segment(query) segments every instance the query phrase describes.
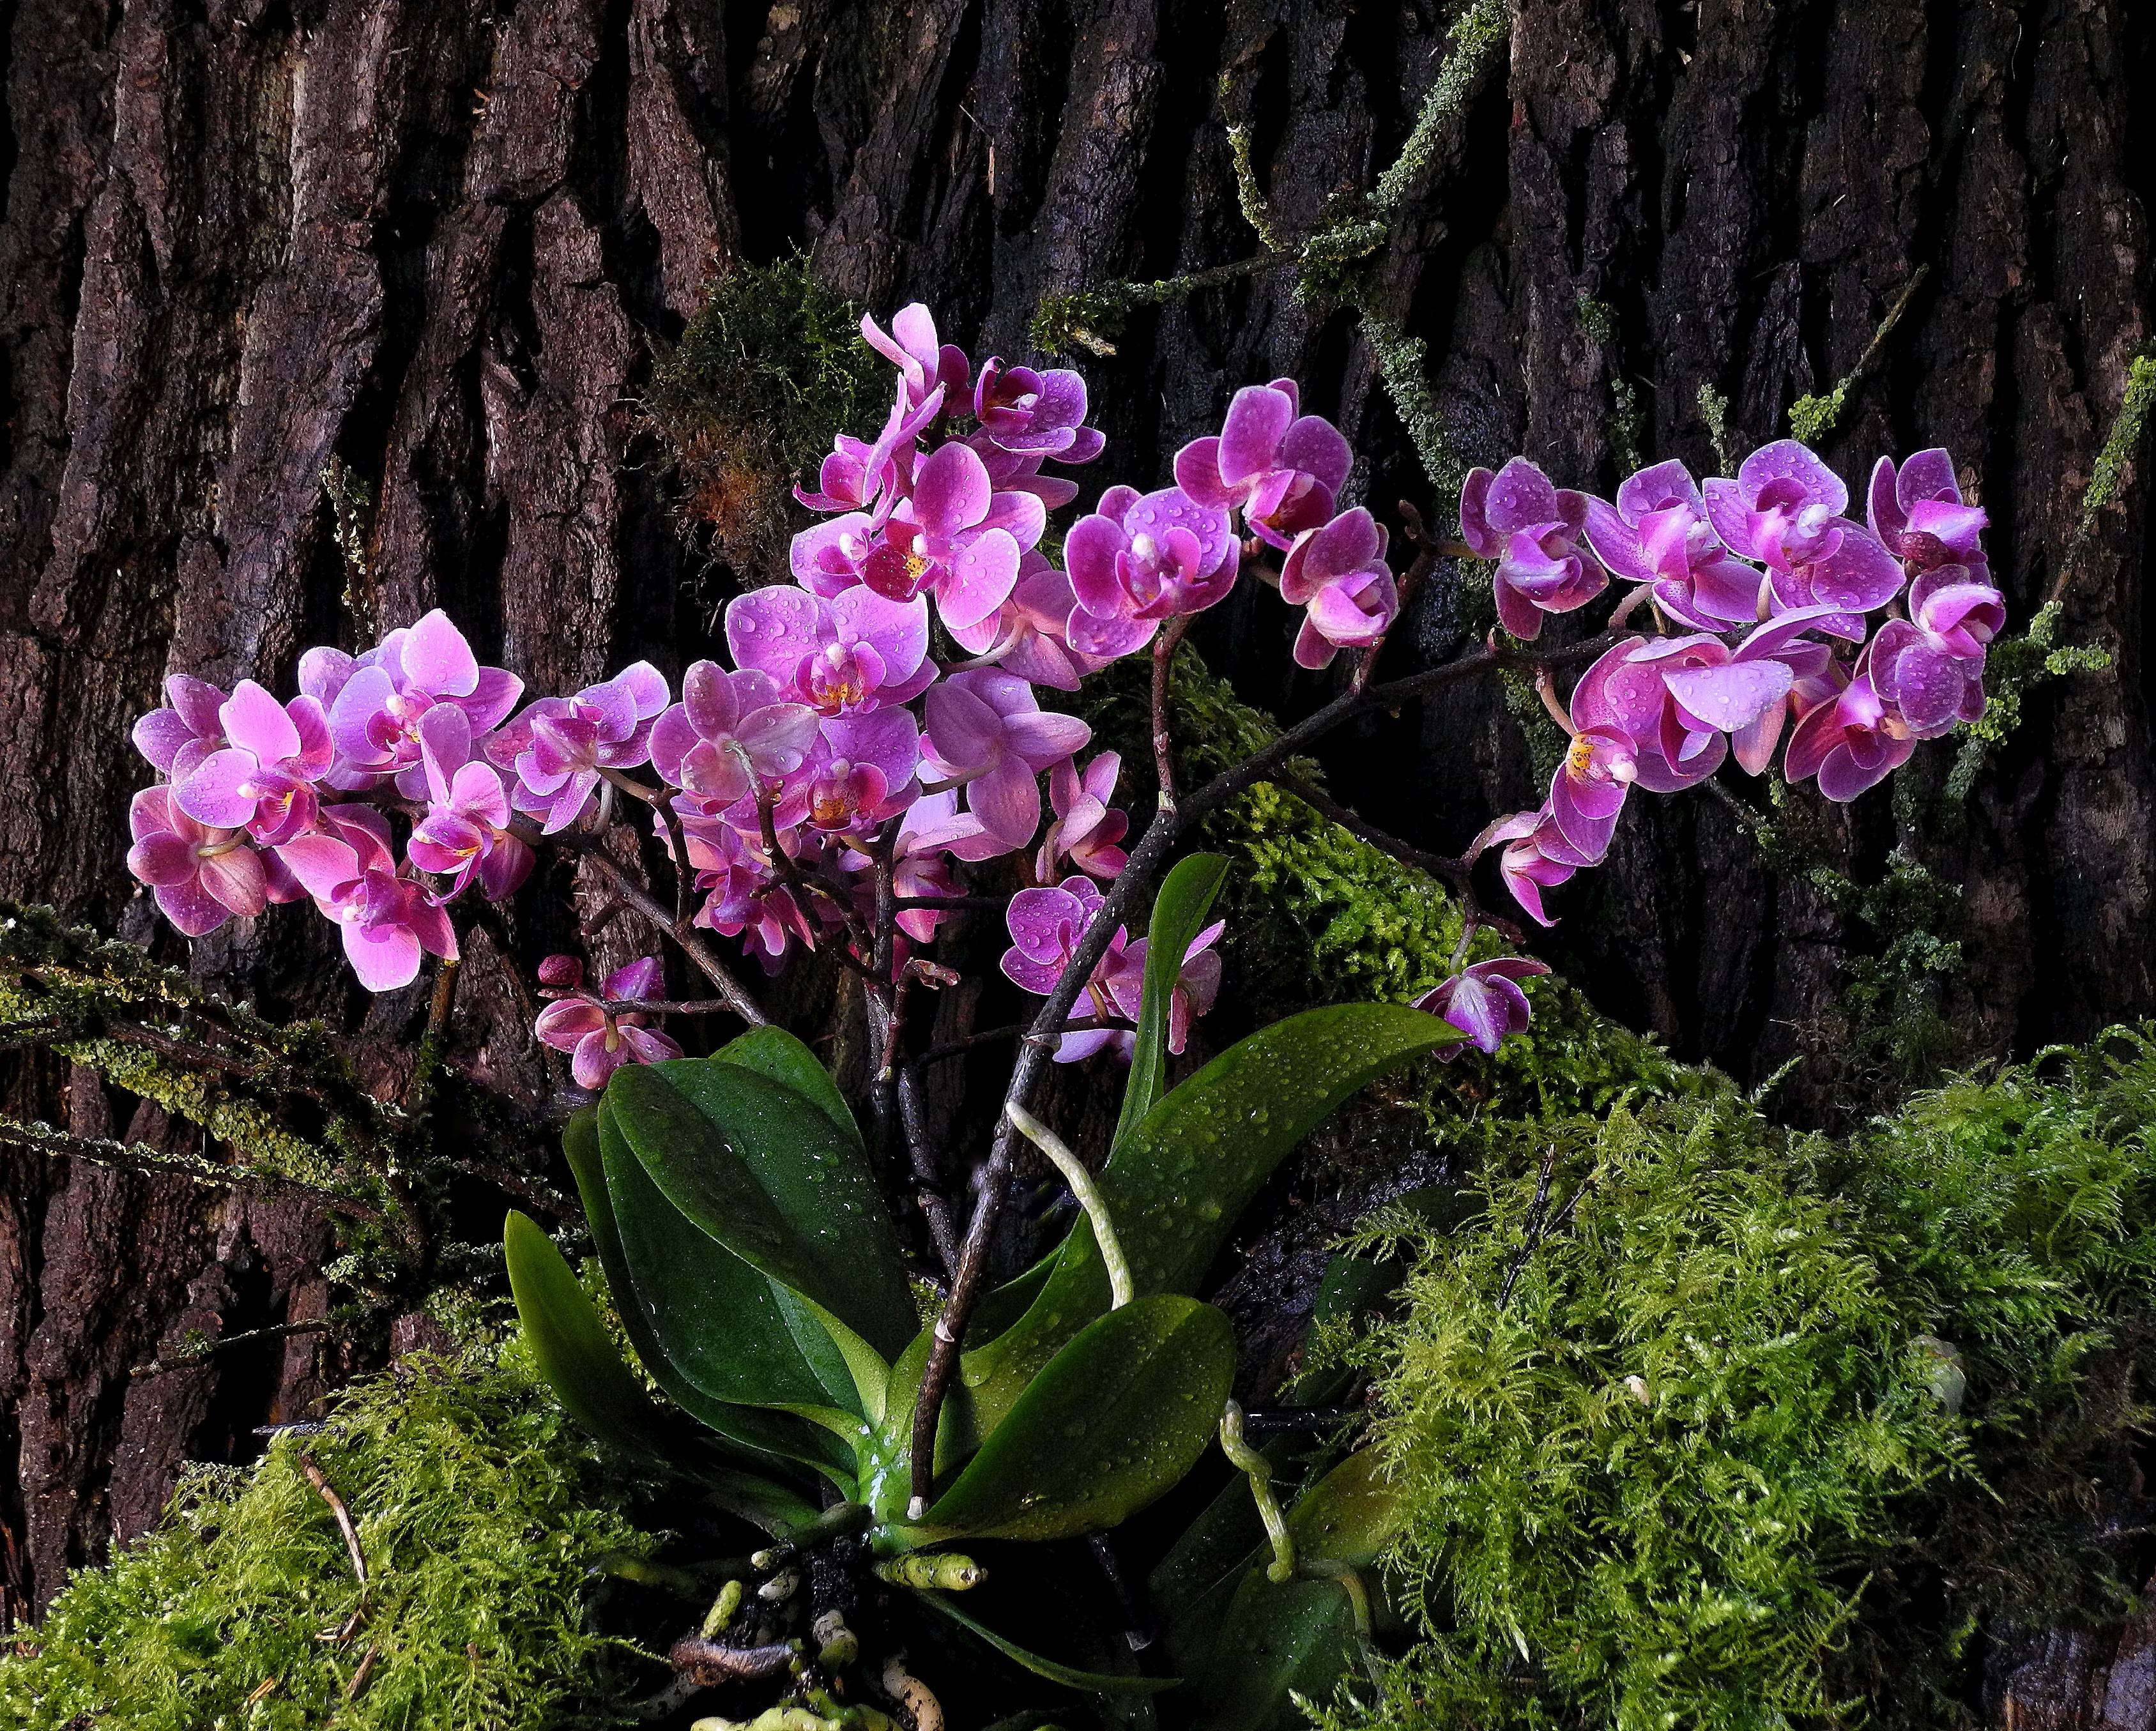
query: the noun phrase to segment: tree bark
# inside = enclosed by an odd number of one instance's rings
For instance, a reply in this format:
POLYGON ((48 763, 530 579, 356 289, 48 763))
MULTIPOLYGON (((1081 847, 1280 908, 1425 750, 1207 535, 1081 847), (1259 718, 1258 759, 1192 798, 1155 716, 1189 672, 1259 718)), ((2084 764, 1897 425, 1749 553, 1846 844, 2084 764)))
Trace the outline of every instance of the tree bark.
MULTIPOLYGON (((711 644, 705 598, 726 585, 679 536, 634 406, 649 362, 728 262, 808 246, 819 272, 880 315, 921 297, 953 337, 1016 357, 1042 296, 1248 257, 1218 90, 1252 117, 1259 174, 1291 235, 1392 162, 1445 56, 1448 8, 1327 0, 500 0, 491 10, 388 0, 18 0, 8 49, 0 223, 0 894, 46 900, 172 955, 121 868, 127 799, 147 778, 127 736, 167 670, 285 681, 309 641, 357 642, 439 603, 537 689, 569 688, 641 654, 672 674, 711 644), (336 461, 375 491, 365 572, 346 570, 321 476, 336 461)), ((1440 145, 1378 259, 1384 305, 1430 347, 1437 403, 1466 461, 1527 452, 1568 485, 1610 486, 1627 455, 1620 404, 1635 403, 1639 452, 1717 468, 1699 393, 1722 392, 1739 446, 1782 434, 1791 400, 1848 374, 1918 269, 1928 273, 1824 450, 1856 485, 1873 454, 1947 444, 1991 515, 1994 562, 2023 622, 2051 583, 2150 311, 2147 121, 2133 100, 2156 63, 2151 20, 2099 1, 1519 0, 1510 50, 1440 145)), ((40 1604, 69 1567, 152 1518, 184 1456, 244 1447, 247 1429, 311 1399, 331 1366, 309 1336, 162 1379, 127 1376, 162 1341, 292 1319, 321 1304, 320 1231, 284 1206, 7 1155, 0 1198, 0 1556, 11 1605, 40 1604)), ((1829 855, 1864 879, 1900 844, 1960 887, 1965 962, 1953 989, 1993 1050, 2017 1051, 2156 1009, 2145 489, 2135 476, 2097 525, 2060 635, 2111 648, 2112 668, 2047 686, 1953 823, 1879 795, 1824 823, 1829 855)), ((1845 915, 1809 876, 1778 873, 1728 811, 1696 794, 1633 813, 1610 868, 1572 893, 1548 948, 1614 1014, 1751 1079, 1817 1045, 1856 942, 1845 915)), ((1291 372, 1366 455, 1354 484, 1383 516, 1404 496, 1442 519, 1353 316, 1303 301, 1276 271, 1143 313, 1086 372, 1111 448, 1091 480, 1154 485, 1239 384, 1291 372)), ((1490 691, 1463 692, 1342 745, 1334 773, 1387 828, 1445 850, 1537 793, 1522 728, 1490 691)), ((269 917, 193 946, 197 972, 388 1049, 424 1014, 416 993, 368 1005, 342 992, 308 922, 269 917)), ((1201 649, 1255 698, 1294 710, 1322 693, 1286 667, 1281 614, 1245 597, 1200 631, 1201 649)), ((456 1036, 482 1066, 531 1066, 522 1007, 489 940, 467 968, 456 1036)), ((20 1066, 6 1088, 15 1106, 105 1129, 115 1108, 93 1080, 20 1066)), ((1412 621, 1417 655, 1454 653, 1468 611, 1453 572, 1412 621)), ((1936 795, 1952 748, 1931 747, 1916 778, 1936 795)), ((1823 1066, 1791 1098, 1826 1108, 1823 1066)))

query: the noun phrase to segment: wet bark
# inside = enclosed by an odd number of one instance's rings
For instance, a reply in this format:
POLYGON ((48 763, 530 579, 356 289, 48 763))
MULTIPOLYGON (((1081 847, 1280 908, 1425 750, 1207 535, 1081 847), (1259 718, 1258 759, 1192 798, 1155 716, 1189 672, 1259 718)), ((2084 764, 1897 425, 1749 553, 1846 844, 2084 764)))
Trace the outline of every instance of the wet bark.
MULTIPOLYGON (((1217 91, 1225 73, 1281 226, 1294 234, 1389 164, 1445 55, 1445 5, 1134 0, 502 1, 490 10, 381 0, 19 0, 8 48, 0 233, 0 888, 151 938, 120 863, 127 799, 145 778, 126 734, 167 670, 284 679, 308 641, 355 641, 439 602, 538 688, 572 686, 638 654, 674 672, 708 643, 705 602, 727 585, 680 536, 633 406, 649 362, 727 261, 806 245, 827 278, 879 311, 924 297, 954 336, 1014 356, 1042 295, 1247 256, 1217 91), (346 570, 321 479, 336 460, 375 491, 366 571, 346 570)), ((1948 444, 1992 515, 1994 564, 2024 619, 2051 584, 2149 312, 2148 20, 2096 1, 1522 0, 1511 49, 1440 145, 1378 261, 1384 304, 1430 347, 1437 401, 1466 460, 1527 451, 1569 485, 1612 485, 1627 444, 1716 468, 1699 393, 1722 392, 1738 444, 1780 434, 1789 402, 1847 373, 1918 268, 1928 275, 1825 449, 1852 480, 1876 451, 1948 444)), ((318 1230, 274 1205, 7 1157, 0 1202, 0 1562, 13 1604, 41 1601, 69 1564, 151 1519, 185 1455, 226 1450, 321 1387, 323 1343, 303 1337, 168 1379, 127 1376, 164 1339, 288 1320, 321 1302, 318 1230)), ((1824 856, 1866 878, 1901 845, 1961 888, 1955 998, 1994 1050, 2022 1050, 2156 1008, 2145 492, 2137 475, 2097 525, 2060 635, 2112 650, 2111 670, 2051 686, 1959 809, 1876 799, 1820 824, 1824 856)), ((1815 882, 1773 868, 1728 811, 1697 794, 1634 814, 1610 868, 1571 893, 1548 948, 1612 1013, 1753 1078, 1830 1030, 1857 932, 1815 882)), ((1368 456, 1356 484, 1374 506, 1432 500, 1353 316, 1301 301, 1276 273, 1135 317, 1114 357, 1085 362, 1111 445, 1095 478, 1157 485, 1176 444, 1210 426, 1235 384, 1294 372, 1368 456)), ((1335 773, 1382 823, 1445 849, 1535 793, 1529 742, 1493 693, 1464 692, 1341 746, 1335 773)), ((197 970, 392 1048, 423 1011, 412 994, 368 1006, 341 995, 307 922, 271 918, 195 946, 197 970)), ((458 1043, 479 1073, 536 1086, 518 998, 486 941, 459 999, 458 1043)), ((1286 677, 1282 614, 1255 602, 1207 621, 1200 646, 1258 700, 1300 708, 1320 686, 1286 677)), ((116 1109, 91 1081, 25 1066, 7 1085, 15 1106, 98 1126, 116 1109)), ((1413 621, 1419 655, 1451 654, 1468 609, 1441 581, 1413 621)), ((1831 1105, 1823 1065, 1789 1097, 1799 1110, 1831 1105)), ((549 935, 535 907, 505 937, 537 948, 549 935)), ((1921 758, 1918 786, 1937 795, 1950 752, 1921 758)))

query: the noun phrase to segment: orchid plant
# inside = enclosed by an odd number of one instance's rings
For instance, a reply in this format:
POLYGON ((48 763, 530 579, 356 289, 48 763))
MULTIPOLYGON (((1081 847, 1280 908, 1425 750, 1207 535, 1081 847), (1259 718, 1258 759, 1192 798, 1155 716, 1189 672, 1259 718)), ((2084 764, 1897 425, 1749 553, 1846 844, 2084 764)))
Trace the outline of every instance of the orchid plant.
MULTIPOLYGON (((698 1459, 786 1547, 831 1526, 804 1498, 813 1473, 891 1578, 936 1591, 923 1552, 965 1535, 1045 1538, 1109 1527, 1182 1477, 1219 1420, 1233 1351, 1223 1318, 1188 1292, 1260 1176, 1348 1092, 1414 1052, 1491 1051, 1529 1026, 1531 958, 1467 958, 1477 930, 1520 931, 1484 910, 1473 881, 1482 855, 1531 921, 1550 925, 1549 893, 1606 857, 1631 791, 1676 794, 1736 765, 1849 801, 1984 706, 1984 660, 2005 613, 1948 454, 1879 459, 1859 522, 1846 485, 1803 444, 1782 439, 1703 484, 1671 460, 1625 479, 1611 501, 1560 487, 1524 457, 1466 477, 1454 542, 1401 506, 1399 542, 1349 490, 1354 453, 1287 378, 1243 388, 1156 491, 1110 486, 1047 552, 1050 522, 1081 491, 1065 472, 1101 455, 1081 376, 968 357, 917 304, 862 335, 896 373, 889 414, 867 437, 842 432, 799 503, 819 519, 793 538, 788 580, 740 595, 724 614, 726 656, 666 675, 643 661, 572 694, 531 696, 435 610, 359 653, 310 649, 288 699, 249 679, 227 692, 180 673, 135 735, 159 779, 134 799, 130 867, 189 937, 279 903, 312 901, 370 991, 395 991, 458 953, 459 905, 515 895, 547 851, 577 858, 712 984, 712 998, 670 1001, 656 955, 616 969, 595 989, 572 955, 542 963, 538 1040, 567 1056, 578 1099, 568 1153, 616 1300, 645 1370, 710 1435, 698 1459), (1171 1092, 1164 1075, 1220 989, 1222 925, 1204 920, 1219 871, 1199 855, 1168 875, 1143 937, 1129 927, 1200 818, 1268 778, 1458 891, 1468 917, 1447 977, 1410 1007, 1352 1006, 1261 1031, 1171 1092), (1498 818, 1455 860, 1409 846, 1293 777, 1291 756, 1350 718, 1503 667, 1529 672, 1568 742, 1539 807, 1498 818), (916 1186, 938 1268, 911 1254, 879 1186, 904 1141, 916 1176, 937 1169, 901 1096, 925 1052, 916 999, 959 983, 952 927, 986 907, 1009 928, 1000 973, 1043 1003, 1019 1044, 964 1227, 936 1184, 916 1186), (1171 666, 1192 620, 1251 580, 1301 611, 1291 654, 1313 670, 1350 657, 1337 696, 1261 750, 1187 794, 1176 780, 1171 666), (814 1058, 768 1020, 716 939, 772 972, 826 953, 856 978, 870 1035, 869 1136, 814 1058), (1501 636, 1444 665, 1374 681, 1391 630, 1440 559, 1488 561, 1501 636), (1115 804, 1123 763, 1055 699, 1133 655, 1151 657, 1157 809, 1141 823, 1115 804), (1041 1145, 1086 1206, 1081 1225, 1024 1280, 991 1295, 987 1276, 1020 1140, 1041 1145), (1096 1181, 1027 1110, 1045 1066, 1106 1053, 1131 1066, 1114 1153, 1096 1181), (665 1024, 716 1014, 750 1026, 713 1059, 689 1059, 665 1024), (1624 585, 1600 634, 1539 648, 1546 619, 1589 606, 1624 585), (671 874, 665 898, 605 833, 646 829, 671 874), (910 1279, 937 1289, 938 1319, 916 1333, 910 1279), (1085 1391, 1106 1376, 1137 1391, 1095 1410, 1085 1391)), ((667 1434, 542 1233, 512 1220, 507 1248, 520 1304, 567 1400, 634 1447, 667 1434)), ((712 1626, 685 1676, 731 1665, 712 1626)), ((1327 1574, 1327 1617, 1362 1589, 1327 1574)))

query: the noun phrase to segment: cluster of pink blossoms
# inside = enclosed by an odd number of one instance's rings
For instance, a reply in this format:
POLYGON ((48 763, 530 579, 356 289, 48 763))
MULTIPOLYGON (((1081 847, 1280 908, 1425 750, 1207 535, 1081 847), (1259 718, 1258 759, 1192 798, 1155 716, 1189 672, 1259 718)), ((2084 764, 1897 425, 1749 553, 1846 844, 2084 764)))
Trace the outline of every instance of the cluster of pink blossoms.
MULTIPOLYGON (((1164 622, 1224 599, 1250 550, 1277 549, 1281 591, 1306 612, 1295 655, 1308 666, 1379 639, 1399 608, 1380 529, 1363 510, 1335 510, 1352 459, 1345 439, 1283 380, 1238 393, 1219 436, 1194 441, 1175 460, 1176 485, 1147 495, 1116 486, 1069 530, 1063 569, 1040 550, 1050 511, 1075 499, 1077 485, 1045 468, 1090 462, 1103 448, 1078 373, 970 361, 916 304, 863 335, 899 373, 891 413, 872 439, 841 435, 801 502, 824 519, 793 541, 790 583, 752 591, 731 604, 723 624, 729 661, 690 665, 676 694, 648 662, 574 694, 525 702, 520 679, 480 663, 461 633, 438 610, 357 657, 318 647, 301 659, 299 695, 284 702, 250 680, 228 693, 181 675, 135 737, 162 778, 134 801, 130 864, 179 929, 196 936, 275 902, 310 900, 337 926, 357 978, 377 992, 409 984, 427 956, 457 953, 449 908, 468 888, 498 900, 522 884, 547 837, 599 827, 644 801, 670 856, 677 832, 696 891, 695 923, 732 937, 773 970, 793 952, 839 942, 868 961, 878 859, 887 852, 898 912, 895 967, 956 915, 957 866, 1011 855, 1030 887, 1011 903, 1006 973, 1029 991, 1048 994, 1125 859, 1115 753, 1081 760, 1090 729, 1040 701, 1150 643, 1164 622)), ((571 958, 550 958, 541 1037, 572 1054, 578 1083, 675 1049, 633 1006, 658 990, 656 963, 639 963, 590 993, 571 958)), ((1145 948, 1120 932, 1084 997, 1061 1057, 1129 1047, 1145 948)), ((1174 1004, 1173 1046, 1218 989, 1217 927, 1194 944, 1174 1004)))
POLYGON ((1672 792, 1703 782, 1732 754, 1748 774, 1765 770, 1786 730, 1783 774, 1793 783, 1815 776, 1829 799, 1850 801, 1907 761, 1916 744, 1982 714, 1984 661, 2005 614, 1979 542, 1985 513, 1964 501, 1948 452, 1923 450, 1899 465, 1882 456, 1871 475, 1866 524, 1848 517, 1849 490, 1808 447, 1784 439, 1753 452, 1735 477, 1699 483, 1675 460, 1640 470, 1621 485, 1614 503, 1555 488, 1541 469, 1522 459, 1471 475, 1461 497, 1461 537, 1479 556, 1498 561, 1494 579, 1500 617, 1515 637, 1534 639, 1545 614, 1574 610, 1604 590, 1613 573, 1640 586, 1619 610, 1625 618, 1645 601, 1666 628, 1661 635, 1628 635, 1604 654, 1578 681, 1564 717, 1573 742, 1539 809, 1506 818, 1484 833, 1482 846, 1502 842, 1502 875, 1522 907, 1546 925, 1542 892, 1604 860, 1630 788, 1672 792))

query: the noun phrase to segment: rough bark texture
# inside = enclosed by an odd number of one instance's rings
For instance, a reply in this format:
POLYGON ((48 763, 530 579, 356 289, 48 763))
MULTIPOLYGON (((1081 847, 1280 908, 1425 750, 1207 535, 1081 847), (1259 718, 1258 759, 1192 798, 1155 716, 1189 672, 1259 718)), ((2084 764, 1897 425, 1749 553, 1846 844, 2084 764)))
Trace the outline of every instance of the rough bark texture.
MULTIPOLYGON (((805 244, 828 279, 879 311, 925 297, 954 334, 1015 355, 1042 295, 1247 255, 1215 90, 1229 74, 1281 224, 1292 234, 1389 163, 1445 54, 1447 7, 1323 0, 502 0, 490 9, 382 0, 21 0, 13 12, 0 157, 0 888, 149 937, 119 863, 126 799, 145 778, 126 740, 167 669, 285 678, 305 642, 355 639, 440 601, 537 687, 572 686, 636 653, 675 670, 702 646, 708 574, 676 536, 633 410, 652 343, 676 331, 711 270, 805 244), (348 582, 320 480, 335 459, 376 489, 369 572, 348 582)), ((1640 449, 1715 468, 1699 392, 1725 393, 1736 442, 1779 435, 1791 399, 1846 374, 1919 266, 1930 275, 1825 449, 1847 471, 1876 451, 1948 444, 1992 514, 1994 563, 2024 619, 2051 582, 2134 352, 2149 336, 2149 18, 2102 0, 1520 0, 1510 56, 1441 145, 1379 260, 1385 300, 1430 347, 1437 398, 1466 460, 1527 450, 1572 485, 1614 481, 1629 395, 1640 449)), ((218 1451, 320 1386, 310 1340, 163 1379, 126 1375, 161 1340, 290 1318, 321 1302, 313 1229, 270 1206, 9 1158, 0 1187, 0 1559, 11 1604, 40 1602, 69 1565, 151 1518, 185 1454, 218 1451)), ((2145 492, 2136 480, 2104 518, 2068 604, 2065 640, 2109 645, 2113 668, 2049 687, 1953 824, 1912 831, 1882 794, 1829 826, 1828 842, 1861 877, 1903 841, 1963 889, 1968 964, 1954 989, 1994 1048, 2021 1050, 2156 1008, 2145 492)), ((1770 1069, 1830 1015, 1851 934, 1819 888, 1772 870, 1729 812, 1695 794, 1629 819, 1613 867, 1573 897, 1553 949, 1614 1013, 1749 1077, 1770 1069)), ((1239 383, 1293 372, 1369 455, 1368 498, 1430 500, 1353 316, 1301 304, 1276 274, 1142 315, 1089 373, 1112 444, 1096 478, 1152 484, 1239 383)), ((1337 773, 1380 821, 1446 847, 1533 793, 1528 745, 1488 691, 1459 695, 1343 747, 1337 773)), ((197 945, 196 968, 388 1043, 418 1008, 339 999, 301 922, 270 919, 197 945)), ((1317 686, 1284 681, 1281 614, 1253 604, 1208 622, 1200 645, 1258 699, 1296 707, 1317 686)), ((485 943, 459 1004, 460 1039, 480 1068, 528 1069, 517 999, 485 943)), ((8 1086, 15 1103, 101 1128, 113 1109, 91 1081, 26 1070, 8 1086)), ((1417 653, 1450 655, 1464 629, 1441 583, 1416 619, 1417 653)))

